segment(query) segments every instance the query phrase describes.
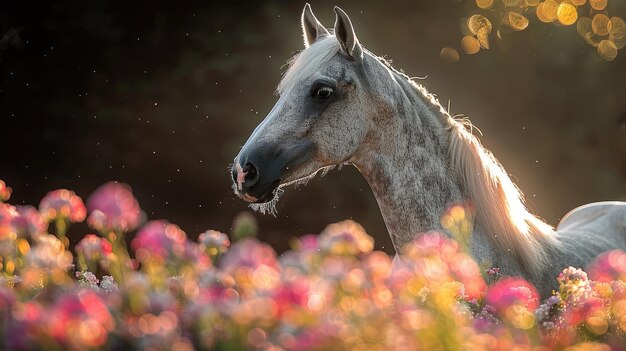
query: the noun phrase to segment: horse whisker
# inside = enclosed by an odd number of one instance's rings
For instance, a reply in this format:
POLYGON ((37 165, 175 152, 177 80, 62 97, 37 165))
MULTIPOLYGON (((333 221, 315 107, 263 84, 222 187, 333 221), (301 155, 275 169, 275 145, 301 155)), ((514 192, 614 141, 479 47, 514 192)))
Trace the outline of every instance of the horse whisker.
POLYGON ((284 190, 279 187, 274 190, 274 195, 273 199, 267 202, 263 203, 253 203, 249 205, 251 209, 264 215, 266 214, 270 214, 276 217, 277 213, 276 205, 284 191, 284 190))

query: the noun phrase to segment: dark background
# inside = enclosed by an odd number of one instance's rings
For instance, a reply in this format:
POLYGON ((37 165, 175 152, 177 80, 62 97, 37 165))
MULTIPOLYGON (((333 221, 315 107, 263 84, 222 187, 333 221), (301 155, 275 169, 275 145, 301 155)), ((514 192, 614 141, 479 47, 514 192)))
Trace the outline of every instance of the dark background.
MULTIPOLYGON (((99 185, 111 179, 129 183, 150 219, 165 218, 180 225, 192 237, 209 228, 229 232, 234 216, 248 208, 232 194, 227 167, 254 128, 277 100, 273 93, 288 58, 303 46, 299 22, 303 1, 218 2, 214 1, 127 1, 83 0, 35 2, 4 0, 0 4, 0 38, 16 31, 19 36, 0 46, 0 178, 14 189, 12 204, 36 204, 49 190, 69 187, 85 199, 99 185)), ((499 41, 492 35, 491 49, 449 64, 439 57, 442 46, 460 47, 459 20, 471 12, 465 1, 311 1, 315 14, 329 28, 334 24, 333 5, 338 4, 351 16, 362 44, 374 52, 392 59, 394 66, 413 76, 426 76, 422 83, 438 96, 444 106, 451 100, 451 113, 465 113, 483 131, 482 143, 494 152, 526 194, 532 209, 554 225, 571 208, 592 201, 626 198, 626 51, 622 50, 613 62, 605 62, 576 32, 576 28, 539 23, 533 15, 526 31, 506 34, 499 41)), ((278 207, 278 217, 257 215, 262 239, 282 251, 292 236, 319 232, 328 223, 348 218, 359 220, 376 240, 378 248, 391 249, 385 228, 369 187, 354 168, 345 167, 298 189, 288 188, 278 207)), ((626 9, 622 1, 609 1, 609 14, 625 17, 626 9)))

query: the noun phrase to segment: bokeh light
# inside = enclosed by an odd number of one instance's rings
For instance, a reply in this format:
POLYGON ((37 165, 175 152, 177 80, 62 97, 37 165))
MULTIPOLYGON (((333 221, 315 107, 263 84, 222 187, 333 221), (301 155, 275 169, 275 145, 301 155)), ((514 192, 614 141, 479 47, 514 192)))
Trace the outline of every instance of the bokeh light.
MULTIPOLYGON (((586 42, 597 49, 599 56, 606 61, 612 61, 617 57, 619 50, 626 46, 626 24, 622 18, 617 16, 610 17, 608 0, 543 0, 467 0, 468 17, 461 19, 460 30, 463 35, 461 42, 461 48, 466 54, 471 55, 478 53, 481 49, 489 49, 490 37, 493 31, 498 39, 502 41, 501 28, 505 26, 516 31, 524 31, 534 20, 530 17, 535 17, 539 22, 550 23, 559 26, 575 26, 578 33, 586 42)), ((448 62, 457 62, 450 59, 450 55, 444 55, 442 50, 441 58, 448 62)))

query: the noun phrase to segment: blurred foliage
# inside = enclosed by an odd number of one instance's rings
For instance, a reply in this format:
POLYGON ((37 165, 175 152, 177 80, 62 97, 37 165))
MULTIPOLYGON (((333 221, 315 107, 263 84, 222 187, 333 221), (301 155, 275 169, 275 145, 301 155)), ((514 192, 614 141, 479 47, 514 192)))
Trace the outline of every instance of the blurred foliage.
MULTIPOLYGON (((299 21, 303 3, 275 1, 241 3, 194 1, 176 2, 47 1, 36 5, 18 0, 0 1, 0 107, 2 164, 0 174, 20 195, 20 203, 36 203, 51 188, 71 188, 82 194, 111 179, 132 183, 148 217, 170 218, 192 233, 208 226, 229 232, 234 216, 247 208, 232 194, 227 166, 275 101, 274 88, 288 58, 303 47, 299 21)), ((350 14, 362 43, 374 52, 394 58, 394 65, 415 76, 428 76, 423 82, 446 106, 451 99, 451 113, 465 113, 485 134, 483 141, 518 180, 534 208, 553 224, 572 207, 591 201, 626 198, 626 92, 623 87, 626 68, 624 54, 607 63, 568 26, 529 25, 525 30, 489 39, 490 51, 456 60, 441 60, 441 47, 458 44, 458 20, 469 13, 464 1, 418 1, 414 2, 340 1, 340 5, 350 14)), ((292 235, 319 232, 324 224, 352 217, 376 236, 378 248, 392 249, 373 196, 358 171, 346 166, 341 172, 333 172, 301 189, 288 189, 278 206, 278 218, 258 215, 260 237, 282 252, 292 235)), ((329 28, 334 23, 333 1, 315 1, 312 5, 319 19, 329 28)), ((611 16, 624 17, 623 2, 609 1, 611 16)), ((79 239, 71 230, 85 229, 78 225, 69 231, 71 242, 79 239)))

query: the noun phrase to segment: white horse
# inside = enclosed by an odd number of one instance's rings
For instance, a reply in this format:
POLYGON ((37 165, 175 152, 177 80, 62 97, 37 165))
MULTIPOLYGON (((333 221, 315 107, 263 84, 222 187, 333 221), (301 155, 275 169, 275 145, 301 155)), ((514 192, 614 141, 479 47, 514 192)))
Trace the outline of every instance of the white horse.
POLYGON ((262 123, 258 125, 235 159, 232 171, 235 193, 261 211, 272 211, 283 186, 310 179, 319 171, 343 164, 353 164, 365 177, 374 193, 396 251, 422 233, 434 230, 447 233, 440 223, 442 215, 451 204, 470 201, 476 211, 469 250, 478 262, 488 262, 506 275, 520 275, 531 281, 545 298, 556 286, 555 278, 562 269, 571 266, 583 268, 601 252, 617 248, 626 249, 626 202, 602 202, 579 207, 566 215, 555 230, 526 209, 522 195, 499 163, 462 122, 453 118, 426 89, 395 69, 386 61, 363 48, 356 36, 350 18, 337 6, 333 35, 318 21, 307 3, 301 16, 305 49, 293 58, 278 87, 279 99, 262 123))

